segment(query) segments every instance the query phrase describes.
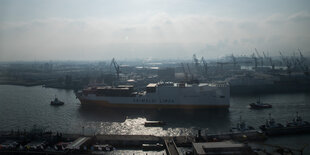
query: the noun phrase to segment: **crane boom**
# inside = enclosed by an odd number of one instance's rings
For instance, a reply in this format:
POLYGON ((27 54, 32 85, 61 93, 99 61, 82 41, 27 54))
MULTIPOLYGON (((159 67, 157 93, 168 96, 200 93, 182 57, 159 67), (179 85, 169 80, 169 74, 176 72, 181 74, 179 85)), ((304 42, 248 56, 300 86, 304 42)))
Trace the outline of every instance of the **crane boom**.
POLYGON ((255 51, 257 55, 257 56, 261 61, 261 66, 263 66, 263 57, 261 57, 257 49, 255 47, 255 51))
POLYGON ((113 66, 116 72, 117 78, 117 80, 119 80, 120 68, 120 67, 117 63, 115 59, 116 58, 113 58, 110 65, 110 70, 112 66, 113 66))
POLYGON ((186 71, 185 70, 184 64, 182 62, 181 64, 182 68, 185 78, 186 81, 188 81, 188 76, 186 71))
POLYGON ((207 76, 208 72, 208 69, 207 64, 204 58, 205 57, 201 57, 201 61, 203 65, 204 71, 205 76, 207 76))

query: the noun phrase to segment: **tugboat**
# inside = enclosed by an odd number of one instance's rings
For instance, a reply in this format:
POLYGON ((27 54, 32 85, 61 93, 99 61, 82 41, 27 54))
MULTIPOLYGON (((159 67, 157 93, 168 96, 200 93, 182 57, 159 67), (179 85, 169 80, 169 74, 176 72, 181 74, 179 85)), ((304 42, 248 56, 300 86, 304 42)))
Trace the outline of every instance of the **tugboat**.
POLYGON ((271 104, 263 103, 260 101, 260 96, 257 101, 253 103, 249 104, 252 109, 261 109, 272 108, 272 105, 271 104))
MULTIPOLYGON (((292 122, 288 122, 286 126, 281 125, 283 124, 278 124, 274 126, 270 125, 271 126, 263 125, 259 128, 268 135, 271 136, 285 135, 294 134, 306 133, 310 133, 310 123, 302 120, 302 118, 297 114, 297 115, 293 120, 292 122)), ((274 122, 273 124, 275 124, 274 122)))
POLYGON ((303 121, 302 117, 300 116, 299 115, 297 111, 296 113, 296 117, 291 121, 293 122, 288 122, 286 126, 289 127, 306 127, 306 126, 310 127, 310 123, 306 121, 303 121))
POLYGON ((241 115, 239 121, 236 125, 236 127, 233 127, 231 128, 229 133, 225 134, 226 133, 216 136, 211 137, 213 136, 208 135, 208 138, 219 139, 224 140, 224 139, 228 140, 245 141, 253 141, 264 140, 268 137, 266 137, 265 133, 262 132, 258 130, 255 130, 255 128, 251 126, 249 126, 241 119, 241 115))
POLYGON ((60 101, 55 95, 55 99, 49 103, 52 105, 64 105, 64 102, 60 101))
POLYGON ((269 114, 269 119, 266 119, 265 125, 261 125, 259 128, 263 131, 271 130, 272 129, 277 129, 285 127, 281 124, 279 123, 278 122, 277 124, 273 118, 272 119, 270 112, 269 114))
POLYGON ((236 126, 237 127, 232 127, 230 130, 230 132, 243 132, 247 131, 254 130, 254 127, 246 125, 245 120, 244 122, 241 118, 241 115, 239 121, 236 126))

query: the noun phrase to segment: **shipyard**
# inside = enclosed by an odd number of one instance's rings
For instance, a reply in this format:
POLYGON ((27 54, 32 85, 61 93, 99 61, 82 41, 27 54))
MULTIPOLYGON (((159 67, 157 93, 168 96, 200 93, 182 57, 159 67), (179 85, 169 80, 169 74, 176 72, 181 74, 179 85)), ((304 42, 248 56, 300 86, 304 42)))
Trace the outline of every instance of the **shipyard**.
POLYGON ((291 1, 276 0, 272 1, 245 1, 241 0, 225 1, 178 0, 174 1, 150 0, 115 0, 72 1, 34 0, 25 1, 11 0, 1 0, 0 6, 0 154, 15 155, 47 154, 52 155, 64 154, 151 155, 228 155, 236 154, 247 155, 297 155, 310 154, 310 29, 310 2, 305 0, 291 1))

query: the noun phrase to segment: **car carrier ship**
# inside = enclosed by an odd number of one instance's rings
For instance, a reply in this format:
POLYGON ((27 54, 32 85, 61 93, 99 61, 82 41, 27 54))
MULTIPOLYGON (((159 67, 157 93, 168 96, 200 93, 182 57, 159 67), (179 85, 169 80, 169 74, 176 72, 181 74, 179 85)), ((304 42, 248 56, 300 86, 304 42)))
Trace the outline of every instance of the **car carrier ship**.
POLYGON ((135 91, 132 85, 104 86, 95 86, 86 88, 81 91, 77 93, 77 97, 80 101, 82 105, 101 105, 106 107, 123 108, 219 108, 228 108, 230 104, 230 94, 229 85, 226 83, 196 83, 192 84, 184 83, 160 82, 158 83, 151 83, 147 85, 145 90, 139 92, 135 91))

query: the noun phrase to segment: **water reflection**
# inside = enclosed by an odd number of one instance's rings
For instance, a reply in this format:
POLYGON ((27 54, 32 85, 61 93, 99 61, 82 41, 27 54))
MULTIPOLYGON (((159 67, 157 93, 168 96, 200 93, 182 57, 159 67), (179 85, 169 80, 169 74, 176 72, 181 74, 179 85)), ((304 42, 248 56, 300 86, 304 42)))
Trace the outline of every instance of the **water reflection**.
POLYGON ((107 108, 96 106, 80 106, 79 112, 83 118, 90 122, 102 122, 105 126, 105 128, 112 123, 118 123, 123 128, 127 128, 124 126, 143 126, 144 121, 150 120, 163 121, 168 124, 162 128, 165 130, 180 128, 203 129, 207 129, 211 132, 226 131, 230 128, 231 123, 230 122, 229 113, 228 109, 160 109, 162 110, 154 109, 134 109, 112 108, 107 108))

